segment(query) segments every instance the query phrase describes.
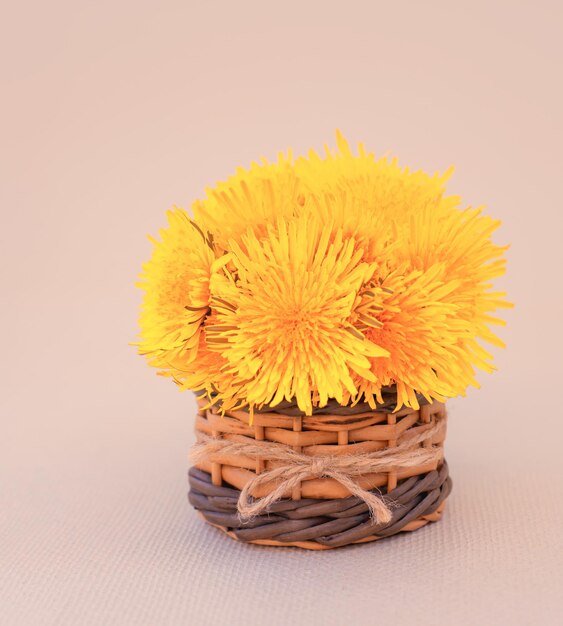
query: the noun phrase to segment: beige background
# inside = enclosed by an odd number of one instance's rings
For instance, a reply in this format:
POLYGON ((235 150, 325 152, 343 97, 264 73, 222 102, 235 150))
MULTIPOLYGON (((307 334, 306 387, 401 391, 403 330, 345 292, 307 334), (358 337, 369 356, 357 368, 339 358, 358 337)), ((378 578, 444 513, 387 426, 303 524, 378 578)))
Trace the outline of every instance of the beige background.
POLYGON ((113 2, 7 2, 2 10, 1 184, 0 533, 0 624, 13 625, 338 624, 561 624, 563 620, 563 503, 562 416, 561 175, 562 170, 561 5, 557 2, 113 2), (186 471, 195 402, 149 370, 126 343, 134 338, 139 297, 132 283, 150 248, 144 235, 164 225, 164 210, 173 203, 186 206, 207 186, 262 154, 272 158, 278 149, 321 147, 338 125, 353 142, 364 140, 375 152, 397 154, 405 164, 432 170, 457 165, 450 189, 472 204, 484 203, 505 223, 497 241, 511 243, 510 272, 503 284, 517 304, 504 334, 510 349, 498 354, 499 373, 484 380, 482 390, 452 402, 448 450, 455 486, 444 521, 421 532, 370 545, 321 554, 240 546, 201 524, 186 502, 186 471))

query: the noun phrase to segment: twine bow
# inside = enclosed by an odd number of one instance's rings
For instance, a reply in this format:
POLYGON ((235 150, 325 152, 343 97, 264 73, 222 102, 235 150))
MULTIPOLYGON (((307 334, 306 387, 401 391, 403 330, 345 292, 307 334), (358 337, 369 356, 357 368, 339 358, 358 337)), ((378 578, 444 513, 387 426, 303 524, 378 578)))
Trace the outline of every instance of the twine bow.
POLYGON ((353 479, 364 474, 386 472, 413 467, 439 461, 442 457, 442 449, 438 447, 420 447, 423 442, 432 440, 445 426, 444 419, 437 414, 435 424, 429 428, 420 428, 420 432, 395 447, 358 455, 309 456, 277 443, 219 439, 200 433, 200 440, 193 446, 190 457, 195 464, 202 461, 220 462, 221 457, 239 455, 282 464, 256 475, 248 481, 240 493, 237 508, 241 519, 247 519, 266 512, 270 506, 288 494, 304 480, 323 477, 332 478, 343 486, 353 495, 364 501, 373 520, 379 524, 388 524, 391 520, 390 501, 383 496, 363 488, 353 479), (275 483, 273 490, 264 497, 254 499, 250 494, 261 488, 275 483))

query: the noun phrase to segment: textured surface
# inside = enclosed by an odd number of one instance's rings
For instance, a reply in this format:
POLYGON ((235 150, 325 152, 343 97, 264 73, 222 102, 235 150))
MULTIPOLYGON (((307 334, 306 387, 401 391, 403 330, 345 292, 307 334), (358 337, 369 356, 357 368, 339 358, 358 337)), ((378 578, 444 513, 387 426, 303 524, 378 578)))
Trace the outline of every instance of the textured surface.
POLYGON ((55 2, 6 4, 0 40, 3 85, 0 122, 0 282, 0 625, 5 626, 260 626, 369 624, 482 626, 561 625, 563 612, 563 413, 560 400, 562 339, 561 152, 561 2, 459 2, 401 3, 355 2, 343 3, 283 2, 270 14, 260 4, 171 2, 55 2), (184 205, 239 164, 290 145, 297 151, 325 142, 339 125, 352 142, 361 139, 380 154, 390 150, 405 163, 432 171, 456 164, 451 190, 475 205, 483 201, 505 222, 498 240, 511 242, 508 276, 503 284, 517 305, 503 334, 510 347, 498 356, 499 373, 482 380, 484 388, 450 404, 446 452, 454 485, 443 519, 416 532, 361 546, 319 553, 241 545, 203 523, 187 502, 187 450, 192 441, 195 400, 154 375, 126 343, 134 337, 138 295, 131 285, 149 248, 144 236, 164 224, 163 211, 174 202, 184 205))

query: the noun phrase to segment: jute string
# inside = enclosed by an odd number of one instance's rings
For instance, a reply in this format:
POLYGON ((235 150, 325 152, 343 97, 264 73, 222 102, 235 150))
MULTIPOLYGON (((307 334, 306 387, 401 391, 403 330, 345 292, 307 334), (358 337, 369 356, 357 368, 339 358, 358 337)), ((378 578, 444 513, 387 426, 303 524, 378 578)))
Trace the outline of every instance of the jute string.
POLYGON ((280 463, 281 465, 258 474, 246 483, 239 496, 237 507, 241 519, 248 519, 266 512, 269 506, 283 498, 304 480, 323 477, 333 478, 351 493, 365 502, 374 521, 379 524, 388 524, 391 520, 390 502, 383 497, 361 487, 353 478, 372 473, 382 473, 419 466, 439 461, 442 457, 442 449, 438 447, 420 447, 423 442, 432 440, 445 426, 444 418, 438 415, 433 426, 424 429, 397 446, 359 455, 308 456, 276 442, 233 441, 211 437, 203 433, 199 433, 200 440, 193 446, 190 455, 195 464, 203 461, 220 462, 221 457, 229 455, 240 455, 280 463), (275 488, 267 495, 261 498, 254 498, 250 495, 259 488, 276 483, 275 488))

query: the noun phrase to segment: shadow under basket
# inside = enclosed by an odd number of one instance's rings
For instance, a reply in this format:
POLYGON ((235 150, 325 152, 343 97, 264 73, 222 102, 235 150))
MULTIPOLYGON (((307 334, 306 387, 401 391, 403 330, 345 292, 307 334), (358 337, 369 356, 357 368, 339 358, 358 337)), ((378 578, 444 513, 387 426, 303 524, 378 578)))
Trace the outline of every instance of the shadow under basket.
MULTIPOLYGON (((274 546, 290 546, 319 550, 378 540, 405 531, 413 531, 441 518, 451 487, 447 464, 443 458, 446 418, 445 406, 441 403, 423 404, 419 410, 407 408, 392 413, 393 407, 384 405, 375 411, 364 405, 349 407, 331 405, 311 416, 299 416, 292 407, 254 413, 253 420, 246 411, 228 411, 222 416, 215 407, 207 408, 207 401, 198 398, 199 409, 195 427, 198 443, 216 441, 267 446, 274 443, 294 451, 303 457, 331 459, 345 455, 361 459, 371 455, 403 450, 408 457, 411 441, 413 453, 433 459, 420 464, 405 462, 398 467, 387 467, 388 471, 360 473, 353 478, 356 484, 381 498, 392 514, 389 522, 379 523, 371 517, 368 506, 362 498, 354 495, 338 480, 319 473, 302 481, 281 499, 270 504, 264 512, 246 519, 240 517, 238 509, 241 490, 258 476, 280 466, 279 461, 270 461, 262 456, 226 453, 200 457, 189 473, 189 501, 208 523, 220 529, 232 538, 242 542, 274 546)), ((250 493, 256 499, 264 498, 277 486, 267 482, 250 493)))

